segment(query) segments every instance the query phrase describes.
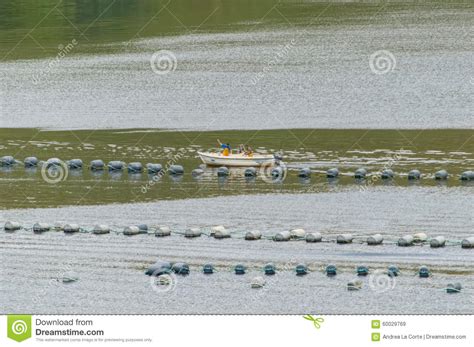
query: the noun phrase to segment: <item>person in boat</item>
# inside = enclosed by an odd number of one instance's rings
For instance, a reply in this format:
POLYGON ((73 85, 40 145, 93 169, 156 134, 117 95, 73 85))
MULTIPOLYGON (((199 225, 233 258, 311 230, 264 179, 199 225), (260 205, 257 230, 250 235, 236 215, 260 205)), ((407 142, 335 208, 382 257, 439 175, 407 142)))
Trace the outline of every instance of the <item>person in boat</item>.
POLYGON ((242 144, 240 144, 238 149, 238 153, 241 154, 245 154, 246 152, 245 146, 242 144))
POLYGON ((223 151, 223 155, 225 156, 229 156, 231 153, 231 148, 229 143, 228 143, 224 146, 226 146, 223 151))
POLYGON ((231 152, 231 148, 229 143, 225 144, 221 143, 220 140, 217 140, 220 146, 221 150, 221 154, 224 156, 229 156, 231 152))
POLYGON ((252 157, 253 155, 253 149, 249 146, 247 146, 247 148, 245 152, 245 155, 249 157, 252 157))

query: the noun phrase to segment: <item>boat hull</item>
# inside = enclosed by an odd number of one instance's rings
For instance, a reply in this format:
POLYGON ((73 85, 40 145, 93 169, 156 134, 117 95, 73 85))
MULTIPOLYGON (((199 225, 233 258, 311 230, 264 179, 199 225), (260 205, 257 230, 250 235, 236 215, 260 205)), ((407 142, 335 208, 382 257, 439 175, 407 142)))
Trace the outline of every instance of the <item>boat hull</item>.
POLYGON ((275 161, 274 157, 271 155, 259 155, 251 157, 244 156, 238 155, 225 156, 215 153, 198 152, 201 159, 206 165, 211 166, 222 166, 245 167, 256 167, 264 165, 273 165, 275 161))

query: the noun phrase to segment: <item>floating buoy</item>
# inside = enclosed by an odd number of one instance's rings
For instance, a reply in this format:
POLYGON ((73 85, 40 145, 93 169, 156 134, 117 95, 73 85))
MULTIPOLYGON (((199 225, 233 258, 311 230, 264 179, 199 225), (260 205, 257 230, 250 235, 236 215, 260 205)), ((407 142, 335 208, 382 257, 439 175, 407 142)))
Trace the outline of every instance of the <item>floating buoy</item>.
POLYGON ((337 274, 337 270, 336 266, 331 264, 326 267, 325 272, 327 276, 335 276, 337 274))
POLYGON ((76 273, 72 272, 73 271, 69 271, 65 273, 64 273, 62 277, 59 280, 64 283, 71 283, 75 282, 79 280, 79 278, 76 273))
POLYGON ((271 173, 270 171, 271 177, 275 180, 285 177, 284 176, 284 168, 280 166, 275 166, 277 167, 272 168, 271 173))
POLYGON ((140 173, 144 170, 143 169, 142 163, 138 162, 131 162, 133 163, 129 163, 127 167, 128 172, 135 173, 140 173))
POLYGON ((66 224, 66 223, 62 221, 58 221, 54 223, 53 228, 54 230, 59 231, 63 231, 66 224))
POLYGON ((163 273, 165 274, 158 275, 156 281, 154 281, 154 284, 158 285, 167 286, 171 286, 173 283, 173 278, 168 274, 170 273, 163 273))
POLYGON ((80 226, 77 224, 66 224, 64 227, 63 231, 66 233, 75 233, 80 231, 80 226))
POLYGON ((4 230, 7 231, 15 231, 21 229, 21 224, 19 222, 11 221, 7 221, 4 226, 4 230))
POLYGON ((473 236, 462 240, 461 245, 462 248, 474 248, 474 236, 473 236))
POLYGON ((246 267, 244 265, 240 264, 239 264, 235 266, 234 269, 235 274, 240 275, 245 274, 246 270, 246 267))
POLYGON ((64 227, 65 227, 67 223, 66 223, 62 221, 59 221, 55 222, 52 228, 55 231, 64 231, 64 227))
POLYGON ((353 238, 352 234, 342 234, 337 236, 336 241, 339 244, 345 244, 352 243, 353 239, 353 238))
POLYGON ((138 224, 139 233, 142 234, 147 234, 148 232, 148 225, 146 224, 140 224, 139 226, 138 224))
POLYGON ((408 175, 408 179, 411 180, 416 180, 420 179, 421 175, 420 171, 415 169, 416 170, 413 170, 409 171, 408 175))
POLYGON ((169 262, 163 261, 157 261, 156 263, 152 265, 147 269, 145 273, 146 275, 155 276, 159 276, 165 274, 169 274, 171 271, 171 265, 169 262))
POLYGON ((411 235, 406 235, 398 239, 398 243, 397 241, 398 246, 406 247, 407 246, 412 246, 414 243, 414 237, 411 235))
POLYGON ((203 273, 206 274, 213 274, 214 272, 214 268, 212 264, 205 264, 203 267, 203 273))
POLYGON ((328 170, 327 170, 326 174, 327 178, 337 178, 339 175, 339 170, 336 168, 332 168, 328 170))
POLYGON ((184 170, 183 166, 179 165, 171 165, 168 170, 168 173, 172 175, 182 175, 184 174, 184 170))
POLYGON ((430 276, 430 272, 428 268, 425 266, 421 266, 419 269, 418 274, 419 272, 419 277, 422 278, 426 278, 430 276))
POLYGON ((121 161, 110 161, 107 165, 109 171, 122 171, 124 167, 124 163, 121 161))
POLYGON ((310 168, 301 168, 298 173, 298 177, 303 178, 310 178, 311 174, 311 172, 310 168))
POLYGON ((386 169, 381 172, 381 178, 384 179, 392 179, 394 178, 394 174, 393 170, 389 169, 386 169))
POLYGON ((203 174, 204 172, 204 170, 200 168, 196 168, 198 169, 194 169, 191 174, 192 174, 193 177, 197 177, 203 174))
POLYGON ((131 236, 140 234, 140 230, 138 226, 132 225, 134 226, 128 226, 124 228, 123 233, 123 234, 127 236, 131 236))
POLYGON ((162 237, 169 236, 171 235, 171 231, 169 227, 165 226, 160 226, 155 232, 155 236, 158 237, 162 237))
POLYGON ((354 291, 362 289, 362 281, 358 280, 354 281, 352 281, 348 282, 347 287, 348 290, 350 291, 354 291))
POLYGON ((97 224, 99 225, 95 225, 92 231, 94 235, 95 234, 105 234, 110 233, 110 227, 106 225, 102 224, 97 224))
POLYGON ((414 241, 415 243, 419 243, 426 242, 428 238, 427 234, 425 233, 419 232, 421 233, 415 233, 413 236, 414 241))
POLYGON ((367 244, 370 245, 378 245, 382 244, 383 240, 383 236, 380 234, 374 234, 376 235, 369 236, 367 239, 367 244))
POLYGON ((215 230, 213 237, 217 239, 230 238, 231 236, 230 231, 228 231, 228 230, 224 228, 222 229, 215 230))
POLYGON ((83 165, 83 161, 80 159, 73 159, 68 161, 67 162, 68 168, 73 170, 78 169, 82 169, 83 165))
POLYGON ((263 288, 266 283, 265 279, 264 278, 259 276, 260 277, 254 277, 251 282, 251 288, 263 288))
POLYGON ((446 240, 443 236, 438 236, 430 240, 430 245, 432 248, 436 248, 443 247, 445 246, 446 240))
POLYGON ((300 239, 305 238, 306 234, 305 230, 300 228, 298 229, 294 229, 290 230, 290 237, 293 239, 300 239))
POLYGON ((39 233, 48 231, 52 228, 51 227, 48 223, 35 223, 33 226, 33 230, 35 233, 39 233))
POLYGON ((291 239, 291 235, 289 231, 281 231, 283 232, 279 232, 273 236, 273 240, 276 241, 289 241, 291 239))
POLYGON ((45 164, 46 168, 54 167, 58 167, 62 165, 62 161, 58 158, 51 158, 47 160, 45 164))
POLYGON ((435 179, 438 180, 446 180, 448 177, 448 172, 445 170, 440 170, 435 173, 435 179))
POLYGON ((215 226, 211 227, 210 232, 210 236, 215 236, 213 235, 217 232, 215 231, 226 231, 226 228, 222 225, 217 225, 219 226, 215 226))
POLYGON ((246 168, 244 172, 244 176, 247 177, 255 177, 257 176, 257 172, 256 168, 252 167, 248 167, 250 168, 246 168))
POLYGON ((273 263, 269 263, 265 265, 263 269, 265 275, 275 275, 276 273, 276 268, 274 264, 273 263))
POLYGON ((394 265, 390 265, 388 268, 387 272, 388 276, 393 277, 397 277, 399 275, 400 271, 398 267, 394 265))
POLYGON ((446 292, 449 293, 458 293, 460 292, 462 288, 461 283, 448 283, 447 287, 446 288, 446 292))
POLYGON ((474 171, 468 170, 470 171, 466 171, 461 174, 460 179, 464 181, 470 181, 474 180, 474 171))
POLYGON ((16 162, 13 156, 4 156, 0 158, 0 166, 11 166, 15 164, 16 162))
POLYGON ((355 171, 354 176, 357 179, 362 179, 366 178, 367 172, 368 171, 364 168, 360 168, 355 171))
POLYGON ((256 230, 252 231, 250 231, 245 234, 245 240, 257 240, 261 239, 262 235, 262 233, 260 231, 256 230))
POLYGON ((188 275, 190 271, 189 268, 188 264, 180 262, 176 263, 174 263, 171 268, 174 273, 182 275, 188 275))
POLYGON ((202 233, 200 229, 198 228, 191 228, 186 230, 184 236, 188 238, 200 237, 202 233))
POLYGON ((322 240, 322 235, 318 232, 307 233, 305 240, 310 243, 321 242, 322 240))
POLYGON ((308 267, 304 264, 298 264, 295 268, 296 274, 297 276, 306 275, 308 272, 308 267))
POLYGON ((36 167, 38 165, 39 161, 36 157, 28 157, 24 159, 24 166, 27 167, 36 167))
POLYGON ((147 163, 146 166, 147 171, 149 174, 153 174, 160 173, 163 169, 162 165, 158 163, 147 163))
POLYGON ((230 172, 228 168, 224 166, 217 168, 217 176, 220 177, 224 177, 228 176, 230 172))
POLYGON ((104 169, 104 162, 101 160, 94 160, 90 162, 90 169, 93 171, 99 171, 104 169))
POLYGON ((368 275, 369 271, 369 270, 367 266, 358 266, 356 270, 357 275, 360 276, 364 276, 368 275))

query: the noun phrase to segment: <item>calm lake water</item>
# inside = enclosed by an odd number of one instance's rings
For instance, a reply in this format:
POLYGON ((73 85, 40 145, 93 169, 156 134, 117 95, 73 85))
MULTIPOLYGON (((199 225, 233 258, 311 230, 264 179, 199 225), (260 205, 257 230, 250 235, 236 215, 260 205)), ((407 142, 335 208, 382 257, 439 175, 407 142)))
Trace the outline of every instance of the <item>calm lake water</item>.
POLYGON ((37 127, 61 129, 135 128, 225 129, 326 128, 472 128, 472 51, 468 34, 474 18, 473 1, 442 2, 353 2, 273 1, 172 1, 164 8, 164 2, 148 1, 139 2, 117 1, 107 10, 108 2, 95 3, 67 0, 57 5, 52 1, 26 1, 24 7, 15 6, 12 1, 2 2, 1 21, 2 127, 37 127), (163 55, 170 58, 170 73, 157 74, 163 66, 158 63, 163 55), (47 17, 35 27, 42 16, 47 17))
POLYGON ((152 235, 129 237, 114 233, 100 236, 84 233, 68 236, 61 232, 50 232, 40 235, 24 230, 13 233, 0 232, 0 269, 8 281, 1 286, 2 312, 71 313, 303 313, 437 313, 473 313, 473 252, 456 244, 435 250, 428 246, 403 248, 392 244, 397 237, 423 230, 430 236, 443 235, 449 240, 458 241, 472 233, 472 213, 466 208, 472 201, 472 189, 453 188, 442 190, 435 188, 385 188, 371 189, 364 193, 351 189, 337 193, 266 195, 195 199, 142 204, 5 211, 4 218, 23 221, 27 228, 37 221, 58 221, 78 222, 87 229, 97 222, 108 223, 120 231, 124 225, 138 223, 170 225, 175 232, 190 226, 205 228, 223 222, 233 234, 233 239, 217 240, 203 236, 192 240, 176 235, 166 238, 157 238, 152 235), (384 234, 387 244, 375 247, 364 244, 338 245, 331 243, 308 244, 300 241, 279 243, 267 240, 245 241, 236 237, 246 230, 259 229, 269 233, 301 226, 308 231, 321 231, 326 239, 333 239, 340 232, 353 232, 360 242, 375 231, 384 234), (144 269, 158 259, 189 262, 192 275, 177 278, 176 286, 165 292, 144 274, 144 269), (267 278, 267 286, 261 290, 250 289, 251 278, 262 274, 261 269, 266 262, 274 262, 280 271, 275 277, 267 278), (360 292, 347 292, 346 283, 355 279, 356 265, 369 265, 373 277, 362 278, 364 286, 360 292), (389 264, 397 264, 403 274, 393 282, 383 273, 389 264), (460 294, 450 295, 443 290, 449 282, 461 282, 465 288, 460 294), (312 272, 303 278, 295 277, 294 266, 300 262, 308 264, 312 272), (329 279, 322 272, 328 263, 335 263, 340 270, 336 278, 329 279), (434 274, 429 280, 416 277, 417 267, 427 265, 434 274), (202 265, 209 262, 216 265, 218 272, 208 277, 200 273, 202 265), (65 284, 55 281, 72 271, 80 278, 77 283, 65 284), (238 262, 248 266, 249 273, 243 276, 233 275, 232 269, 238 262))
POLYGON ((473 186, 459 181, 460 172, 473 169, 472 48, 469 31, 474 21, 473 1, 329 1, 291 0, 225 1, 205 0, 141 1, 9 0, 0 2, 0 156, 13 155, 20 162, 12 168, 0 167, 0 226, 7 220, 18 220, 28 229, 36 222, 76 222, 88 230, 96 223, 111 224, 114 233, 98 237, 85 232, 70 236, 56 231, 36 236, 29 230, 0 234, 0 313, 309 313, 468 313, 474 313, 473 250, 461 250, 459 240, 473 234, 473 186), (196 151, 215 147, 217 138, 235 146, 245 142, 261 153, 282 152, 289 169, 285 182, 274 184, 261 179, 247 180, 236 170, 226 179, 217 179, 215 170, 209 169, 197 180, 189 173, 200 164, 196 151), (57 184, 49 184, 39 169, 25 170, 21 162, 27 156, 67 159, 80 158, 87 164, 94 159, 182 164, 186 175, 173 179, 167 174, 151 186, 148 174, 71 171, 57 184), (340 232, 353 232, 359 241, 343 247, 332 242, 309 244, 302 242, 276 243, 266 240, 247 242, 241 239, 243 231, 260 229, 267 235, 297 227, 321 232, 332 241, 340 232), (136 223, 171 226, 174 231, 223 224, 233 232, 233 239, 217 240, 205 237, 189 240, 177 234, 165 239, 146 234, 128 238, 115 231, 136 223), (192 274, 178 278, 172 290, 164 291, 142 272, 157 259, 189 262, 192 274), (451 241, 447 247, 435 250, 425 246, 403 248, 392 245, 398 236, 425 231, 430 237, 443 235, 451 241), (261 291, 250 289, 250 281, 271 260, 280 270, 261 291), (346 283, 355 278, 355 266, 366 264, 372 270, 361 291, 347 292, 346 283), (383 233, 388 243, 376 248, 359 243, 375 232, 383 233), (384 168, 392 168, 398 176, 388 184, 371 178, 384 168), (399 265, 403 274, 392 283, 382 272, 390 263, 399 265), (312 271, 308 276, 296 277, 292 268, 299 262, 306 262, 312 271), (336 263, 341 273, 329 280, 321 271, 329 263, 336 263), (460 294, 448 295, 444 290, 448 282, 461 282, 464 288, 460 294), (355 183, 352 173, 361 166, 370 171, 367 180, 355 183), (341 178, 329 183, 324 174, 330 167, 340 167, 341 178), (434 276, 422 280, 414 274, 420 265, 428 265, 434 276), (209 277, 200 273, 201 265, 214 262, 219 272, 209 277), (408 183, 406 173, 415 168, 424 174, 420 182, 408 183), (248 266, 249 274, 237 277, 231 270, 238 261, 248 266), (432 174, 443 168, 451 174, 447 182, 436 182, 432 174), (312 168, 311 180, 300 180, 295 174, 300 167, 312 168), (73 271, 80 280, 66 285, 56 280, 73 271))

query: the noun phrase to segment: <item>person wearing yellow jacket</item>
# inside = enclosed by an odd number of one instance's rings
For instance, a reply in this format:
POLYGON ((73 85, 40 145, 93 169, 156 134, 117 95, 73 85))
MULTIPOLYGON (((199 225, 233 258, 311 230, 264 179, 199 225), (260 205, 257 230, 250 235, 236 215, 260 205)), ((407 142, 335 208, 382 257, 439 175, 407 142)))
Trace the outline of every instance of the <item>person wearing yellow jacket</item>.
POLYGON ((220 140, 217 140, 219 144, 222 151, 221 152, 222 155, 225 156, 229 156, 231 152, 231 148, 229 143, 225 144, 221 143, 220 140))

